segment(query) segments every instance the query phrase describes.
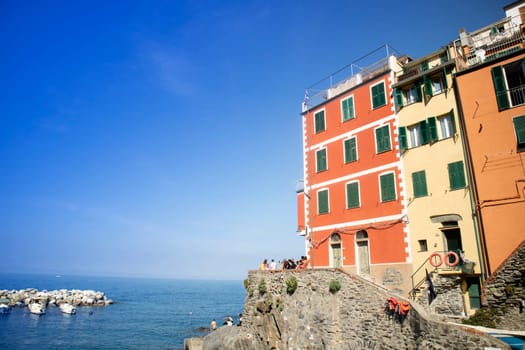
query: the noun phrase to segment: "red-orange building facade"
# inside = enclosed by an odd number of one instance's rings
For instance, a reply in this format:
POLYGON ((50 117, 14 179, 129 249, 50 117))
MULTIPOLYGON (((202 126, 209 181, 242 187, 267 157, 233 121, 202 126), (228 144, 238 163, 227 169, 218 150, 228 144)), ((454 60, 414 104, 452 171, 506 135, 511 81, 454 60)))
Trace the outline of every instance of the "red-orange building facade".
POLYGON ((360 75, 326 91, 322 102, 312 107, 308 105, 303 109, 304 163, 304 189, 298 193, 298 220, 300 228, 306 236, 308 256, 312 267, 338 267, 367 276, 400 291, 409 291, 410 255, 403 207, 404 193, 400 163, 396 121, 392 96, 392 73, 389 65, 398 61, 392 55, 380 69, 371 74, 360 75))

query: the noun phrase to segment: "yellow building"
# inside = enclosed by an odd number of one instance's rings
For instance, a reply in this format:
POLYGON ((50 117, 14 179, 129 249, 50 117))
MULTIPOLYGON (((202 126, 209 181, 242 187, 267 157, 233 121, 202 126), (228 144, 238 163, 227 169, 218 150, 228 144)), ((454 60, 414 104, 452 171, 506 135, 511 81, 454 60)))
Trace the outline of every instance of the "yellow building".
POLYGON ((443 275, 456 275, 461 278, 461 289, 464 294, 463 302, 467 310, 480 307, 480 262, 476 227, 472 218, 471 191, 468 181, 464 156, 464 145, 459 133, 456 102, 452 85, 452 75, 455 71, 455 61, 452 50, 446 47, 414 61, 405 56, 402 71, 397 72, 394 86, 394 96, 396 104, 399 142, 405 188, 405 206, 407 215, 411 255, 413 266, 412 284, 414 297, 425 289, 426 271, 443 275))

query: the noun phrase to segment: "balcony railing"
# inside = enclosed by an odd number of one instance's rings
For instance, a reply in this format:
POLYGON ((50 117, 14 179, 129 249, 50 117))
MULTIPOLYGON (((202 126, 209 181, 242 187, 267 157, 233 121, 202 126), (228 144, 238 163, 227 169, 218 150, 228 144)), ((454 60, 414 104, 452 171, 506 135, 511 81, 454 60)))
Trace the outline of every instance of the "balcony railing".
POLYGON ((463 70, 471 67, 509 54, 525 47, 525 36, 522 29, 509 17, 497 23, 493 26, 490 26, 468 35, 461 36, 455 42, 456 52, 458 56, 458 69, 463 70), (501 31, 497 28, 504 28, 501 31))

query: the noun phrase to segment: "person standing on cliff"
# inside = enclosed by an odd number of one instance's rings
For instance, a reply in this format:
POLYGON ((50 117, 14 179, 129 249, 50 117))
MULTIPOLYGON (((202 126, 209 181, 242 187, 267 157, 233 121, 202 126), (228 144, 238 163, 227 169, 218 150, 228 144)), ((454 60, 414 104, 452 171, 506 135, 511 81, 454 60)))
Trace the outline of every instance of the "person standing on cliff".
POLYGON ((214 318, 211 322, 210 327, 212 331, 216 330, 217 326, 216 320, 214 318))

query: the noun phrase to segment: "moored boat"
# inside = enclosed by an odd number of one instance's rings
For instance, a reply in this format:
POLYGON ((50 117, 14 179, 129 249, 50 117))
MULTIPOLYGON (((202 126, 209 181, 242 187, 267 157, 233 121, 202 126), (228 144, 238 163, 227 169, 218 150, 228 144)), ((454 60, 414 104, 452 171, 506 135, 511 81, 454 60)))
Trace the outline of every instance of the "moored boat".
POLYGON ((30 302, 28 305, 28 307, 29 311, 33 314, 40 315, 45 314, 46 310, 45 311, 45 307, 43 304, 36 302, 30 302))
POLYGON ((0 314, 6 314, 10 313, 11 309, 11 308, 9 305, 9 300, 7 299, 0 299, 0 314))
POLYGON ((76 312, 76 307, 68 303, 63 303, 59 305, 59 307, 62 313, 69 314, 75 314, 76 312))

